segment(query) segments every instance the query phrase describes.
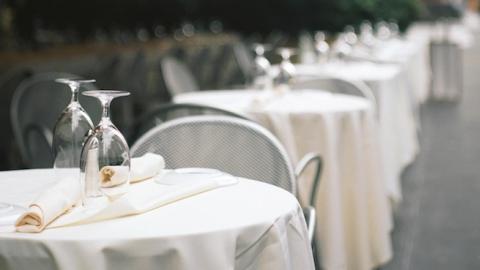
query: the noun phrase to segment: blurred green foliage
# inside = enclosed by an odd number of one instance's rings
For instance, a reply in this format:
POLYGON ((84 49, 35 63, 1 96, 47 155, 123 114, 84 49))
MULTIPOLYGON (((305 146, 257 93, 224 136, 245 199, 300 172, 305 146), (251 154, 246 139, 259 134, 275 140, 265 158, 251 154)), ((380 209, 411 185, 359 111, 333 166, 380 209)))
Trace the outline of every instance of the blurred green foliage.
POLYGON ((362 21, 367 20, 374 22, 382 20, 395 21, 400 25, 401 29, 405 29, 410 23, 419 18, 423 8, 423 3, 419 0, 317 0, 322 5, 329 8, 318 14, 318 20, 312 23, 310 27, 323 28, 332 31, 341 31, 345 25, 359 25, 362 21), (326 17, 322 21, 321 17, 326 17))
POLYGON ((182 22, 189 21, 205 25, 212 20, 220 20, 227 29, 247 33, 268 33, 274 30, 292 33, 297 33, 302 30, 324 30, 333 32, 340 31, 347 25, 358 25, 364 20, 375 22, 381 20, 392 20, 397 21, 402 29, 418 17, 422 9, 422 0, 161 0, 90 0, 76 1, 54 0, 7 0, 7 4, 13 7, 16 16, 15 21, 18 31, 25 36, 31 36, 34 25, 40 25, 53 29, 74 29, 86 35, 91 34, 96 28, 134 28, 140 25, 148 27, 159 24, 163 25, 168 29, 173 29, 179 26, 182 22))

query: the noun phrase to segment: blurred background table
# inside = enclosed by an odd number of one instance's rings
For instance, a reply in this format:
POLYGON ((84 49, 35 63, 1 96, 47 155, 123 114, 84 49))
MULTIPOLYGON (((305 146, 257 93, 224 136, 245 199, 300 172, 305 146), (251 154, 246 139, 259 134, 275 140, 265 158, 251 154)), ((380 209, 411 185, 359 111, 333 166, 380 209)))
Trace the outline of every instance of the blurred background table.
MULTIPOLYGON (((386 185, 382 172, 383 166, 380 157, 380 145, 377 139, 377 128, 372 105, 364 98, 336 94, 315 90, 298 90, 281 93, 246 90, 232 91, 208 91, 182 94, 175 97, 176 102, 196 103, 218 107, 245 114, 271 130, 285 146, 294 161, 308 152, 317 152, 323 157, 325 165, 315 206, 318 212, 317 238, 319 245, 322 266, 326 269, 371 269, 389 260, 391 256, 390 232, 392 228, 390 206, 387 198, 386 185)), ((310 185, 300 186, 300 193, 304 196, 308 193, 310 185)))
POLYGON ((327 76, 343 78, 349 81, 361 81, 367 84, 371 89, 376 98, 380 136, 381 147, 385 178, 387 185, 388 193, 393 202, 398 203, 402 197, 400 181, 401 173, 405 167, 413 162, 419 150, 419 145, 417 131, 419 122, 417 111, 417 102, 412 94, 407 75, 400 65, 392 64, 381 64, 364 61, 349 61, 347 62, 334 62, 325 64, 321 66, 317 65, 297 65, 296 71, 298 77, 314 78, 320 76, 327 76))
MULTIPOLYGON (((314 269, 313 260, 302 211, 295 197, 285 190, 257 181, 241 179, 237 185, 221 188, 194 196, 159 208, 143 214, 95 223, 49 229, 37 234, 26 234, 6 232, 0 232, 0 269, 9 269, 159 269, 239 269, 314 269)), ((55 180, 54 171, 50 169, 37 170, 9 171, 0 173, 0 196, 3 201, 27 206, 44 189, 55 180)))

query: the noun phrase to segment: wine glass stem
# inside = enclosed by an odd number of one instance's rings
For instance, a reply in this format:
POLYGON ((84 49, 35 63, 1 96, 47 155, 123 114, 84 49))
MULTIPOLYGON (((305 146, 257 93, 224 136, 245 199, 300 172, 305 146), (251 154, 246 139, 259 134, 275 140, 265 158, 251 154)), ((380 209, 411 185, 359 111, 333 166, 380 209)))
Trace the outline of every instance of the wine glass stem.
POLYGON ((112 99, 107 97, 103 97, 105 98, 100 98, 100 99, 102 106, 102 121, 110 121, 110 104, 112 99))
POLYGON ((78 102, 79 88, 79 84, 77 83, 69 83, 69 87, 70 87, 72 92, 72 96, 71 103, 78 102))

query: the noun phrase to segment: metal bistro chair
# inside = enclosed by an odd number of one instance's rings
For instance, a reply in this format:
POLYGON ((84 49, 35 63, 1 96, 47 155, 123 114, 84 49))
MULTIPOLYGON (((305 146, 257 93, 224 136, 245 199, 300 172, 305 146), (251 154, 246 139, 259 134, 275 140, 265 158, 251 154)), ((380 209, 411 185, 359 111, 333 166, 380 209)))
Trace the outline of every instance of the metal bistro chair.
POLYGON ((154 127, 164 123, 164 122, 183 117, 202 115, 221 115, 234 117, 246 120, 250 120, 246 116, 230 111, 222 109, 221 108, 198 104, 184 103, 168 103, 156 107, 141 116, 135 123, 131 130, 133 131, 129 140, 132 143, 142 135, 154 127))
POLYGON ((292 89, 320 89, 328 92, 344 94, 349 95, 360 96, 365 98, 369 100, 372 104, 372 106, 375 110, 375 115, 378 110, 378 104, 371 88, 365 83, 361 81, 353 81, 338 77, 324 77, 320 78, 305 79, 300 81, 294 82, 291 86, 292 89))
POLYGON ((261 181, 275 185, 297 195, 297 180, 309 164, 317 163, 311 194, 304 212, 306 216, 310 239, 313 244, 316 214, 313 205, 321 171, 322 161, 317 154, 309 154, 299 162, 299 166, 295 171, 284 148, 276 138, 267 130, 254 122, 233 117, 208 115, 210 116, 196 116, 181 118, 167 122, 150 130, 145 134, 132 146, 131 151, 132 156, 140 156, 148 152, 161 154, 164 158, 168 168, 195 167, 202 167, 218 169, 233 175, 261 181))
POLYGON ((164 56, 161 60, 160 64, 163 77, 167 89, 172 97, 178 94, 187 92, 198 91, 199 89, 198 83, 193 75, 186 65, 173 57, 169 56, 164 56))
POLYGON ((233 50, 235 58, 236 61, 238 66, 241 71, 245 81, 245 84, 249 84, 252 83, 255 75, 254 72, 255 66, 255 62, 253 54, 248 48, 246 44, 244 44, 241 40, 233 45, 233 50))
MULTIPOLYGON (((68 103, 71 97, 70 89, 65 85, 53 81, 58 78, 72 78, 79 79, 80 77, 71 74, 63 73, 42 73, 33 76, 23 81, 15 91, 12 100, 10 110, 11 121, 15 139, 19 148, 24 165, 29 168, 36 168, 51 167, 53 163, 53 155, 51 151, 53 128, 57 119, 68 103)), ((82 105, 90 115, 94 123, 100 119, 100 110, 98 104, 93 100, 89 100, 80 94, 79 98, 82 105)), ((96 89, 93 84, 85 84, 80 91, 96 89)))

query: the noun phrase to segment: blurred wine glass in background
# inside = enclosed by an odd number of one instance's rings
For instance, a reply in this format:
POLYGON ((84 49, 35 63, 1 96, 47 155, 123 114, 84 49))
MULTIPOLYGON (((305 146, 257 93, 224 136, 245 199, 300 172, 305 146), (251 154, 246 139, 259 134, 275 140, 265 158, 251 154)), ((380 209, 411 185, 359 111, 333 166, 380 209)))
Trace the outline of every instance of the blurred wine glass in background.
POLYGON ((329 53, 330 47, 327 41, 326 40, 326 36, 325 32, 321 31, 317 31, 314 36, 315 42, 315 50, 317 54, 317 59, 318 63, 323 63, 327 62, 329 53))

